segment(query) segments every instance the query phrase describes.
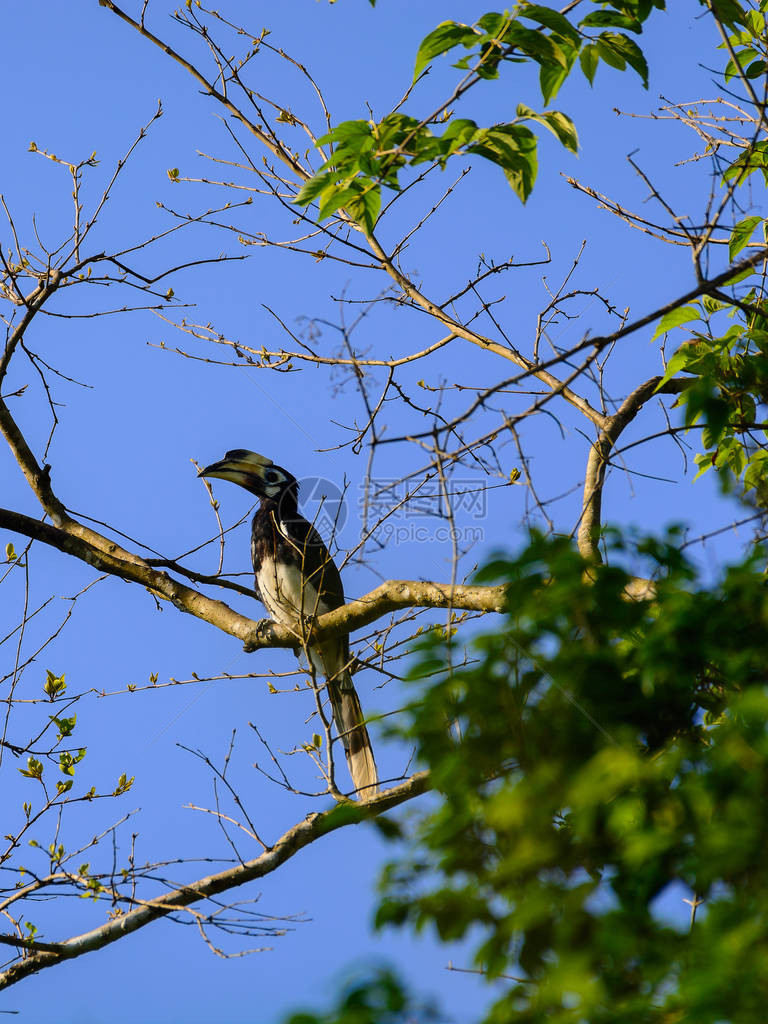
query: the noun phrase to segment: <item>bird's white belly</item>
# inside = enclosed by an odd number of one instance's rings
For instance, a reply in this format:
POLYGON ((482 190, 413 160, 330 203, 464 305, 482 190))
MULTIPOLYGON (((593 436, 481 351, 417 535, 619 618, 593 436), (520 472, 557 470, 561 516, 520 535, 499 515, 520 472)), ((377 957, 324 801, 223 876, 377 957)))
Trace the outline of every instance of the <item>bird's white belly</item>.
POLYGON ((316 589, 312 584, 302 580, 302 575, 298 566, 275 563, 274 559, 264 558, 260 566, 257 581, 264 605, 275 620, 286 625, 295 626, 304 618, 320 615, 330 610, 324 601, 320 600, 316 589))

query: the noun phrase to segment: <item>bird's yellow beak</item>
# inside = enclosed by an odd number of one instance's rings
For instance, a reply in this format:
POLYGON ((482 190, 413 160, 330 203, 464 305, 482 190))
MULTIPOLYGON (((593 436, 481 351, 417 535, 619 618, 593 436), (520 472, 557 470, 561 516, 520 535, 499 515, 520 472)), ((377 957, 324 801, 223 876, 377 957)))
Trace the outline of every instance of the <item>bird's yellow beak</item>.
POLYGON ((247 487, 254 479, 261 480, 263 476, 263 470, 273 464, 271 460, 257 453, 247 450, 233 450, 228 452, 223 459, 208 466, 198 472, 198 477, 220 478, 247 487))

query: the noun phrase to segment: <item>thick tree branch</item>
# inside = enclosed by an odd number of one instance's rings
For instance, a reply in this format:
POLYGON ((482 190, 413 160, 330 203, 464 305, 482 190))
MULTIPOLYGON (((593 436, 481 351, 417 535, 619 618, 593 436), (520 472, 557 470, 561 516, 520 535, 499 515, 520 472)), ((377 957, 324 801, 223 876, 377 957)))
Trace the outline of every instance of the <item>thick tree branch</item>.
POLYGON ((419 581, 387 581, 370 593, 318 618, 303 636, 283 625, 267 620, 258 621, 241 615, 222 602, 211 598, 150 567, 135 555, 127 561, 118 555, 93 546, 88 541, 66 529, 47 524, 11 510, 0 508, 0 526, 52 546, 85 562, 98 570, 142 585, 160 597, 169 600, 180 610, 203 620, 242 641, 246 650, 253 651, 264 648, 293 648, 303 645, 312 633, 320 637, 331 637, 349 632, 371 623, 391 611, 413 607, 453 608, 459 610, 501 612, 504 607, 504 588, 472 585, 456 585, 419 581))
POLYGON ((585 477, 582 514, 578 532, 578 547, 584 557, 594 561, 600 561, 599 544, 599 534, 601 523, 602 494, 606 470, 613 447, 624 429, 632 422, 643 406, 656 392, 668 394, 678 394, 691 382, 685 379, 675 379, 658 388, 662 378, 657 376, 643 383, 628 395, 615 414, 609 417, 606 428, 602 430, 590 450, 585 477))
MULTIPOLYGON (((122 557, 124 550, 114 543, 112 552, 95 546, 77 532, 65 527, 52 526, 11 510, 0 509, 0 526, 42 542, 77 558, 98 570, 144 586, 159 597, 169 600, 180 610, 191 614, 244 641, 251 638, 258 624, 230 608, 224 603, 208 597, 180 583, 165 573, 152 569, 137 556, 125 552, 127 558, 122 557)), ((297 642, 293 638, 292 643, 274 644, 274 646, 292 646, 297 642)), ((68 524, 81 525, 67 517, 68 524)), ((106 545, 110 543, 106 538, 102 538, 106 545)), ((80 527, 86 533, 88 528, 80 527)))
POLYGON ((429 774, 421 771, 404 782, 370 799, 342 804, 322 813, 311 815, 285 832, 275 844, 257 857, 144 902, 125 913, 92 930, 57 944, 48 943, 45 950, 40 949, 0 974, 0 989, 8 987, 24 978, 61 962, 104 947, 158 919, 205 899, 215 896, 273 872, 302 849, 337 829, 373 818, 425 792, 429 787, 429 774))
MULTIPOLYGON (((314 623, 312 633, 321 638, 347 633, 371 623, 392 611, 411 608, 448 608, 467 611, 500 612, 505 610, 505 586, 455 585, 425 581, 391 580, 383 583, 369 593, 317 618, 314 623)), ((260 623, 255 642, 246 642, 246 650, 255 650, 261 647, 296 645, 297 637, 285 627, 267 620, 260 623), (290 644, 284 644, 282 638, 287 635, 292 637, 290 644)))

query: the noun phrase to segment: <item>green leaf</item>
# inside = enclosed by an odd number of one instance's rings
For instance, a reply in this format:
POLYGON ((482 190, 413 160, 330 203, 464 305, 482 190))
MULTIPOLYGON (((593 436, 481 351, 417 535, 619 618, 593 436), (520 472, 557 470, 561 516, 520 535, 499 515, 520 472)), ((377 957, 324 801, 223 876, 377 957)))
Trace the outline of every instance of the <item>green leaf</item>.
POLYGON ((701 311, 699 307, 695 306, 682 306, 674 309, 665 314, 661 319, 651 339, 653 341, 662 334, 676 327, 688 322, 701 319, 701 311))
POLYGON ((645 87, 648 88, 648 66, 645 58, 637 43, 622 33, 603 32, 598 38, 597 43, 600 54, 606 62, 623 71, 625 62, 631 66, 640 76, 645 87))
POLYGON ((49 716, 50 720, 56 725, 59 731, 59 739, 66 737, 71 735, 76 723, 76 716, 72 716, 71 718, 59 718, 55 716, 49 716))
POLYGON ((470 119, 461 119, 457 118, 450 122, 442 137, 443 140, 450 140, 450 144, 445 151, 449 153, 465 145, 473 139, 478 129, 476 122, 470 119))
POLYGON ((711 0, 711 6, 720 21, 725 25, 729 27, 744 26, 746 23, 745 18, 745 14, 738 0, 711 0))
POLYGON ((745 21, 747 29, 752 37, 760 40, 766 31, 766 25, 765 16, 757 11, 751 10, 746 12, 745 21))
POLYGON ((602 28, 613 27, 623 28, 638 33, 642 32, 642 25, 636 18, 628 14, 624 14, 613 11, 607 11, 606 10, 593 12, 587 15, 579 24, 584 27, 598 27, 602 28))
POLYGON ((696 423, 703 414, 706 423, 715 436, 720 436, 729 418, 730 408, 727 402, 716 393, 711 378, 699 378, 685 391, 685 413, 684 418, 686 427, 696 423))
POLYGON ((568 72, 558 66, 548 65, 541 65, 539 76, 540 88, 543 100, 547 103, 556 96, 567 76, 568 72))
MULTIPOLYGON (((715 466, 719 468, 728 467, 738 479, 741 475, 747 462, 747 457, 741 444, 734 436, 727 436, 720 440, 715 460, 715 466)), ((706 410, 708 424, 712 422, 714 412, 718 421, 724 420, 727 414, 724 401, 716 400, 716 404, 713 403, 712 407, 706 410)), ((723 422, 718 423, 722 430, 723 422)))
POLYGON ((359 196, 360 191, 356 184, 362 179, 357 179, 355 183, 355 187, 350 186, 345 188, 340 187, 327 190, 321 203, 318 216, 321 220, 330 216, 340 208, 345 206, 359 196))
POLYGON ((758 216, 750 216, 739 222, 733 229, 729 243, 729 258, 732 262, 735 257, 748 243, 756 227, 763 219, 758 216))
POLYGON ((550 64, 541 64, 539 77, 541 93, 545 103, 549 103, 557 94, 560 88, 567 77, 575 61, 579 49, 563 42, 561 48, 566 58, 566 67, 550 64))
POLYGON ((706 472, 714 467, 712 456, 709 452, 704 454, 696 454, 694 457, 694 461, 699 468, 693 479, 694 482, 700 478, 706 472))
POLYGON ((369 187, 364 191, 360 200, 355 203, 351 211, 356 218, 362 220, 366 229, 369 233, 373 231, 380 212, 381 204, 381 189, 378 185, 373 187, 369 187))
POLYGON ((43 687, 44 691, 52 700, 66 689, 65 674, 57 678, 50 670, 46 670, 46 681, 43 687))
POLYGON ((43 774, 43 766, 41 762, 32 756, 27 759, 27 769, 18 769, 23 776, 30 778, 40 779, 43 774))
POLYGON ((543 114, 543 120, 550 129, 567 149, 574 153, 578 153, 578 136, 576 128, 573 122, 568 116, 561 112, 557 111, 553 111, 543 114))
POLYGON ((413 78, 414 82, 421 72, 432 59, 461 44, 466 45, 471 45, 478 40, 478 33, 469 25, 448 21, 440 24, 422 40, 417 53, 413 78))
POLYGON ((744 487, 745 491, 768 484, 768 451, 764 450, 759 450, 750 457, 749 462, 744 475, 744 487))
POLYGON ((317 145, 324 145, 332 142, 339 143, 344 143, 359 138, 361 139, 371 134, 371 126, 369 121, 358 119, 342 122, 317 140, 317 145))
POLYGON ((537 172, 536 137, 527 127, 516 125, 502 125, 477 131, 475 143, 468 147, 468 152, 476 153, 492 161, 502 168, 508 181, 520 199, 525 203, 533 187, 537 172))
POLYGON ((658 392, 664 384, 675 376, 678 372, 686 367, 689 359, 689 350, 684 346, 675 353, 668 361, 664 373, 655 390, 658 392))
POLYGON ((766 178, 766 167, 768 167, 768 142, 757 142, 739 156, 726 170, 723 175, 723 180, 727 182, 735 178, 741 183, 756 170, 761 169, 766 178))
POLYGON ((13 544, 14 543, 10 542, 6 544, 5 551, 7 561, 12 561, 16 560, 18 556, 17 555, 13 544))
POLYGON ((560 36, 567 39, 577 48, 581 45, 581 38, 578 32, 564 15, 553 9, 533 4, 525 4, 519 12, 519 16, 528 19, 533 20, 550 29, 560 36))
POLYGON ((758 52, 751 48, 747 48, 736 53, 736 60, 731 59, 726 67, 724 75, 725 81, 728 82, 739 74, 741 69, 743 69, 750 63, 758 58, 758 52))
MULTIPOLYGON (((745 337, 750 340, 754 341, 763 354, 768 351, 768 330, 755 327, 745 332, 745 337)), ((757 365, 757 358, 755 361, 757 365)))
POLYGON ((587 44, 581 51, 579 57, 581 67, 584 75, 592 86, 599 61, 599 48, 594 44, 587 44))
POLYGON ((540 114, 523 104, 518 104, 516 114, 519 119, 533 120, 543 125, 551 131, 567 149, 573 152, 578 152, 578 137, 575 126, 569 117, 561 112, 551 111, 540 114))
POLYGON ((505 40, 512 27, 516 24, 509 11, 501 12, 489 12, 483 15, 479 18, 477 23, 478 27, 482 29, 487 38, 494 38, 500 41, 505 40))
POLYGON ((564 49, 550 37, 521 26, 516 26, 509 36, 509 42, 522 52, 541 64, 559 65, 564 70, 568 70, 568 58, 564 49))
POLYGON ((596 45, 599 55, 608 65, 620 71, 624 71, 626 67, 626 61, 622 53, 618 51, 607 41, 602 36, 597 39, 596 45))
POLYGON ((135 778, 133 775, 129 779, 125 773, 121 773, 116 787, 112 794, 114 796, 122 795, 130 790, 135 778))
POLYGON ((705 311, 709 316, 723 309, 728 307, 728 304, 707 294, 702 297, 702 305, 705 311))
POLYGON ((308 205, 339 176, 332 172, 327 172, 317 174, 306 182, 292 202, 296 205, 304 206, 308 205))

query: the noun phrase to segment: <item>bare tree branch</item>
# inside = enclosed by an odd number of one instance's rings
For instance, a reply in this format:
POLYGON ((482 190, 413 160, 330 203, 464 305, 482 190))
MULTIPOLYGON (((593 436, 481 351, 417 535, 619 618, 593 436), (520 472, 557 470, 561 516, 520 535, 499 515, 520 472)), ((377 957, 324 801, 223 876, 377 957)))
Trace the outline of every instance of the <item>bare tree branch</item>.
MULTIPOLYGON (((27 976, 106 946, 162 917, 271 873, 292 858, 296 853, 339 828, 369 820, 425 792, 429 787, 429 774, 421 771, 404 782, 373 798, 335 807, 323 813, 311 815, 288 830, 265 852, 254 859, 173 890, 151 900, 141 901, 139 905, 94 929, 60 943, 44 943, 23 960, 0 973, 0 989, 7 987, 27 976)), ((35 949, 34 945, 21 940, 17 944, 22 948, 35 949)))

